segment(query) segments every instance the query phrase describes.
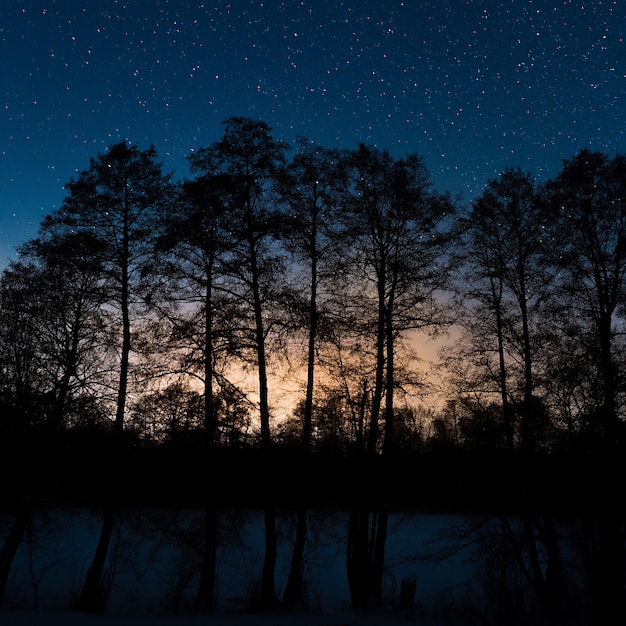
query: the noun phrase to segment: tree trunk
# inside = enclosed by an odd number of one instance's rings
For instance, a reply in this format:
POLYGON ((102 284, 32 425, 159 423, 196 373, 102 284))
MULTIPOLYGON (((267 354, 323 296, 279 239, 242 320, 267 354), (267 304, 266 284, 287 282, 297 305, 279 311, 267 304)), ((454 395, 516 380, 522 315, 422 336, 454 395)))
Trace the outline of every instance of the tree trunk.
POLYGON ((407 617, 412 617, 414 613, 415 595, 417 584, 417 576, 413 575, 409 575, 402 578, 401 582, 401 586, 398 609, 407 617))
POLYGON ((217 423, 215 412, 214 389, 213 383, 214 375, 213 362, 214 358, 213 333, 212 268, 212 263, 207 270, 207 287, 205 295, 204 364, 204 428, 205 450, 207 454, 208 461, 211 465, 216 443, 217 423))
POLYGON ((264 486, 264 522, 265 550, 261 578, 261 604, 266 608, 273 606, 275 599, 275 569, 277 554, 277 544, 275 522, 275 512, 271 465, 271 442, 269 422, 269 411, 268 392, 264 329, 260 292, 257 273, 256 262, 253 262, 252 279, 255 315, 259 386, 261 434, 261 443, 263 460, 264 486))
POLYGON ((525 281, 523 278, 523 270, 520 270, 520 299, 519 303, 522 320, 523 349, 524 371, 524 391, 522 421, 522 430, 521 443, 522 451, 527 455, 531 454, 534 449, 534 435, 533 416, 532 397, 533 389, 532 366, 532 356, 531 352, 529 323, 527 302, 525 297, 526 287, 525 281))
POLYGON ((217 507, 209 501, 206 508, 204 542, 203 557, 198 586, 195 601, 195 611, 202 612, 212 610, 214 606, 216 571, 216 562, 218 539, 218 521, 219 519, 217 507))
POLYGON ((123 250, 121 260, 120 278, 121 282, 121 298, 120 303, 122 318, 122 339, 119 380, 115 422, 116 442, 118 446, 122 446, 129 367, 129 359, 131 343, 129 288, 129 244, 128 221, 128 211, 124 211, 123 250))
POLYGON ((100 535, 93 560, 88 570, 82 590, 77 605, 77 610, 84 612, 95 613, 103 612, 106 596, 105 592, 101 587, 101 583, 113 530, 116 511, 116 507, 110 501, 106 507, 104 514, 100 535))
POLYGON ((394 417, 395 370, 394 347, 393 318, 392 312, 393 302, 391 295, 390 301, 386 310, 385 318, 386 322, 386 370, 385 393, 385 411, 384 415, 385 425, 383 445, 383 453, 384 471, 387 472, 389 461, 393 453, 394 417))
POLYGON ((263 608, 268 609, 272 607, 276 602, 275 583, 275 573, 277 549, 276 522, 276 514, 274 504, 272 500, 265 502, 264 511, 264 531, 265 547, 264 560, 262 568, 261 589, 261 603, 263 608))
MULTIPOLYGON (((204 451, 206 460, 205 467, 207 481, 212 481, 216 471, 215 455, 217 426, 216 422, 213 383, 213 309, 212 304, 212 263, 207 270, 207 287, 205 295, 204 378, 204 451)), ((219 516, 213 493, 208 489, 207 497, 203 555, 199 581, 195 601, 195 609, 199 612, 209 611, 214 608, 218 536, 218 522, 219 516)))
POLYGON ((543 609, 547 613, 557 614, 572 604, 563 572, 558 536, 552 519, 550 515, 544 515, 542 524, 540 534, 545 551, 547 560, 545 572, 545 586, 546 592, 545 596, 546 600, 543 605, 543 609))
POLYGON ((21 504, 16 513, 11 528, 0 553, 0 607, 2 607, 9 575, 14 558, 20 545, 28 524, 31 522, 33 513, 31 505, 21 504))
POLYGON ((283 598, 284 605, 291 608, 303 599, 303 560, 307 530, 307 509, 306 502, 310 486, 310 463, 313 401, 315 378, 315 353, 317 333, 317 286, 316 223, 314 219, 311 240, 312 255, 311 260, 311 287, 309 303, 309 324, 307 362, 307 380, 302 431, 302 457, 300 465, 301 477, 301 487, 297 497, 299 501, 297 512, 296 534, 294 542, 290 570, 283 598))
POLYGON ((316 224, 314 220, 311 238, 312 249, 311 268, 311 289, 309 303, 309 328, 307 358, 307 382, 305 399, 303 429, 302 436, 302 447, 306 463, 305 472, 308 472, 308 463, 311 445, 312 421, 314 387, 315 383, 315 355, 317 335, 318 318, 317 299, 317 282, 318 278, 316 246, 317 235, 316 224))
POLYGON ((376 357, 375 384, 372 402, 369 431, 367 445, 367 452, 368 462, 371 462, 376 453, 376 448, 378 440, 379 426, 379 418, 384 388, 386 326, 386 315, 384 285, 384 266, 379 272, 378 299, 378 313, 376 337, 376 357))
POLYGON ((602 425, 606 451, 609 455, 613 455, 613 449, 617 441, 617 424, 615 367, 613 362, 612 335, 611 327, 612 315, 607 312, 601 312, 598 325, 600 344, 600 363, 603 382, 603 390, 602 425))
POLYGON ((616 515, 609 515, 602 513, 595 520, 589 520, 585 526, 585 538, 588 548, 589 592, 594 626, 622 626, 626 617, 624 591, 624 548, 621 530, 621 523, 616 515))
POLYGON ((388 520, 388 513, 385 507, 377 507, 373 508, 362 502, 358 505, 351 508, 349 522, 346 559, 348 581, 352 606, 356 608, 365 608, 373 602, 379 605, 382 601, 382 596, 384 577, 384 558, 388 520))
POLYGON ((502 314, 499 300, 496 300, 495 310, 496 314, 496 323, 498 347, 499 365, 499 377, 504 426, 507 449, 511 454, 515 447, 513 426, 511 414, 511 410, 508 395, 508 390, 504 347, 503 326, 502 314))
POLYGON ((105 597, 102 597, 101 583, 113 529, 118 498, 116 493, 121 475, 119 468, 124 456, 124 422, 129 369, 129 361, 131 342, 129 298, 129 242, 128 209, 124 214, 120 277, 121 285, 122 342, 121 349, 120 366, 113 445, 111 455, 114 466, 109 480, 107 500, 100 536, 94 557, 88 570, 78 603, 78 610, 86 612, 99 612, 103 610, 105 597))
POLYGON ((80 308, 75 312, 72 324, 71 341, 71 345, 67 355, 64 359, 63 368, 63 374, 58 385, 58 390, 55 397, 52 412, 52 430, 57 431, 62 428, 65 417, 67 400, 70 393, 70 384, 72 379, 76 374, 80 338, 79 333, 81 313, 80 308))
POLYGON ((362 505, 352 506, 350 511, 346 558, 347 576, 351 599, 351 603, 354 608, 364 608, 368 605, 370 585, 370 565, 368 540, 369 520, 369 511, 362 505))
MULTIPOLYGON (((586 521, 583 530, 587 554, 589 586, 594 626, 624 624, 626 620, 626 605, 624 559, 625 549, 623 532, 624 518, 619 498, 605 484, 598 484, 597 498, 593 507, 593 512, 586 521)), ((598 475, 606 481, 614 481, 619 474, 622 465, 614 448, 599 462, 598 475)))
POLYGON ((386 508, 381 506, 372 514, 373 524, 372 531, 374 544, 373 547, 371 573, 371 588, 374 599, 377 604, 381 604, 383 599, 383 590, 385 563, 385 550, 388 521, 388 512, 386 508))
POLYGON ((307 529, 307 513, 306 506, 302 505, 298 507, 297 516, 296 531, 289 574, 284 593, 283 599, 283 603, 287 608, 292 608, 303 600, 303 570, 304 564, 303 560, 307 529))
POLYGON ((538 549, 535 534, 535 528, 530 514, 522 514, 522 522, 524 534, 524 541, 530 564, 530 570, 524 570, 528 572, 529 582, 534 591, 541 609, 545 612, 550 613, 557 612, 553 610, 553 605, 559 601, 555 598, 550 597, 543 571, 538 549))
MULTIPOLYGON (((268 391, 267 374, 267 367, 265 347, 265 333, 263 317, 262 304, 256 259, 253 257, 251 270, 252 276, 252 290, 255 325, 255 341, 257 356, 257 360, 259 387, 259 407, 261 431, 261 443, 266 459, 266 469, 269 469, 269 449, 271 445, 270 428, 269 420, 270 420, 268 391)), ((255 256, 254 247, 254 243, 250 241, 251 254, 255 256)))

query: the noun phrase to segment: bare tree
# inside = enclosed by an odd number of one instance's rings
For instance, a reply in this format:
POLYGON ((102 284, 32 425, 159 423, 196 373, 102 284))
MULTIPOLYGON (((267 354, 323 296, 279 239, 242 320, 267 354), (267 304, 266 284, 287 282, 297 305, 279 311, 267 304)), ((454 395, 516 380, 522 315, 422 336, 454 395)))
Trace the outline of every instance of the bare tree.
MULTIPOLYGON (((116 442, 112 454, 116 456, 122 454, 124 422, 129 381, 130 359, 133 338, 131 324, 133 311, 140 303, 140 295, 145 277, 142 273, 151 251, 152 238, 158 219, 171 199, 171 189, 168 178, 163 174, 154 147, 142 152, 138 147, 122 142, 110 147, 108 151, 90 160, 90 166, 67 184, 68 194, 61 208, 46 219, 42 229, 81 234, 83 246, 97 259, 100 280, 106 293, 106 306, 119 317, 119 361, 114 423, 116 442)), ((86 611, 99 611, 98 591, 106 561, 115 514, 116 491, 122 476, 116 471, 120 462, 112 459, 112 476, 102 530, 93 561, 88 571, 78 604, 80 609, 86 611)))
POLYGON ((290 571, 284 594, 284 604, 291 607, 301 598, 303 558, 306 537, 307 515, 306 499, 309 488, 309 460, 311 449, 312 419, 320 316, 320 291, 326 288, 336 266, 336 251, 342 240, 336 217, 339 184, 339 152, 325 149, 303 138, 298 143, 299 149, 285 168, 277 175, 279 196, 285 207, 282 225, 282 241, 294 260, 296 271, 292 270, 293 292, 288 304, 294 325, 306 332, 306 379, 305 398, 302 407, 302 477, 299 492, 296 496, 299 502, 295 537, 290 571))
MULTIPOLYGON (((384 416, 383 460, 389 461, 393 450, 394 416, 394 398, 396 391, 396 372, 395 361, 398 338, 407 331, 436 326, 444 321, 443 309, 437 304, 436 293, 446 285, 447 273, 443 259, 448 238, 448 217, 454 212, 450 199, 431 190, 428 173, 422 160, 414 154, 396 161, 388 152, 361 144, 357 149, 344 155, 344 165, 348 173, 346 186, 342 193, 343 218, 351 224, 354 241, 350 249, 353 259, 351 266, 358 291, 357 319, 363 332, 373 337, 375 357, 371 396, 368 437, 366 445, 365 484, 369 482, 367 472, 372 472, 378 441, 380 416, 384 416)), ((348 570, 353 602, 362 604, 367 600, 370 589, 379 602, 382 594, 387 513, 385 507, 379 507, 370 514, 369 505, 363 502, 351 512, 348 547, 348 570), (376 538, 370 550, 367 538, 373 533, 376 538)))
POLYGON ((474 354, 484 354, 492 348, 498 359, 493 383, 499 385, 505 431, 509 450, 514 448, 513 410, 511 402, 516 402, 515 391, 521 389, 521 449, 530 453, 534 447, 533 410, 532 406, 538 369, 533 351, 539 343, 532 335, 538 333, 539 309, 549 297, 552 274, 548 271, 546 257, 544 253, 547 221, 544 201, 531 176, 518 169, 508 169, 497 179, 491 180, 480 197, 474 202, 471 212, 464 221, 465 232, 462 253, 462 290, 470 307, 468 330, 482 346, 474 354))
POLYGON ((261 580, 261 602, 268 607, 275 602, 276 531, 270 467, 271 455, 270 411, 268 393, 268 358, 266 347, 268 328, 268 305, 272 293, 281 282, 281 263, 271 246, 278 219, 272 196, 276 171, 283 165, 287 145, 273 138, 269 127, 263 122, 240 117, 234 117, 225 121, 224 136, 211 146, 200 150, 191 157, 191 164, 198 173, 220 176, 229 180, 229 191, 225 200, 229 233, 232 243, 228 260, 224 262, 224 271, 232 281, 232 294, 240 303, 252 321, 250 328, 242 328, 239 336, 244 348, 252 352, 258 375, 259 410, 265 478, 265 555, 261 580))
POLYGON ((620 623, 626 616, 626 598, 624 592, 624 567, 623 512, 608 487, 620 472, 619 450, 624 441, 621 411, 623 400, 623 358, 617 326, 623 322, 626 280, 626 157, 618 155, 611 159, 603 154, 584 149, 570 160, 564 161, 561 173, 548 185, 554 220, 554 237, 559 243, 558 253, 552 256, 556 266, 560 271, 560 297, 565 299, 574 318, 584 320, 582 327, 592 328, 591 343, 584 336, 580 337, 581 344, 589 346, 601 383, 600 406, 595 415, 595 430, 597 434, 590 447, 595 461, 595 486, 598 496, 593 513, 587 516, 583 527, 587 551, 591 605, 595 624, 620 623))

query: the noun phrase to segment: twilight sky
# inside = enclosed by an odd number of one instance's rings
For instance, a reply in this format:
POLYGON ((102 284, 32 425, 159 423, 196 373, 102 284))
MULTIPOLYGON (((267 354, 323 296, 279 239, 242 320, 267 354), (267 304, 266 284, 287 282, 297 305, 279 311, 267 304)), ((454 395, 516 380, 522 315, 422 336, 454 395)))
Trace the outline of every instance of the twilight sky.
POLYGON ((373 143, 399 157, 411 151, 423 156, 436 188, 470 200, 505 167, 518 165, 542 179, 556 174, 562 161, 586 146, 612 155, 626 151, 626 3, 621 0, 284 0, 205 0, 2 0, 0 8, 0 61, 2 65, 0 116, 0 268, 14 255, 15 247, 36 234, 40 218, 62 204, 65 183, 88 166, 88 159, 123 138, 146 148, 153 142, 166 169, 179 178, 189 175, 185 155, 218 139, 224 130, 219 122, 234 114, 261 119, 274 128, 274 137, 291 142, 301 134, 327 147, 355 147, 358 142, 373 143))

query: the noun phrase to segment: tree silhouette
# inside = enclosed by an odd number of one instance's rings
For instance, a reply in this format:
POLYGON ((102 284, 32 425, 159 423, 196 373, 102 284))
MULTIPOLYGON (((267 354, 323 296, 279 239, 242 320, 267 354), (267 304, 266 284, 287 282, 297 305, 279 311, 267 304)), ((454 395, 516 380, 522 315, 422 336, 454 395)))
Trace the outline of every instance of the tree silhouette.
POLYGON ((430 188, 429 175, 422 160, 414 154, 396 161, 386 152, 362 145, 345 157, 349 175, 348 185, 343 196, 344 219, 349 220, 354 238, 352 249, 356 255, 353 267, 365 306, 361 310, 361 320, 370 318, 375 329, 376 368, 367 447, 368 454, 374 454, 378 437, 379 416, 384 396, 384 447, 389 453, 392 447, 395 382, 395 341, 400 334, 441 324, 445 319, 433 296, 447 283, 447 271, 443 261, 448 239, 446 219, 453 215, 453 207, 449 198, 438 194, 430 188))
MULTIPOLYGON (((163 175, 154 147, 142 152, 138 147, 121 142, 110 147, 108 151, 90 160, 90 166, 67 185, 68 195, 61 208, 46 220, 44 229, 64 233, 81 234, 83 246, 98 260, 99 276, 106 294, 106 305, 119 316, 119 363, 114 425, 116 440, 114 455, 119 455, 123 448, 123 434, 132 343, 131 326, 131 311, 138 305, 143 281, 142 269, 151 252, 151 237, 159 216, 172 198, 168 177, 163 175)), ((112 460, 112 482, 100 537, 93 561, 88 571, 78 604, 83 611, 95 611, 100 609, 98 590, 107 555, 115 515, 116 483, 123 478, 114 472, 120 463, 112 460)))
POLYGON ((259 408, 266 491, 265 522, 265 544, 266 548, 261 580, 261 602, 268 607, 275 601, 276 532, 275 523, 275 509, 271 492, 270 452, 271 442, 266 343, 268 304, 270 294, 280 282, 281 267, 279 259, 271 251, 271 242, 277 218, 270 201, 275 173, 283 164, 287 145, 272 138, 270 129, 264 122, 234 116, 224 122, 225 128, 223 137, 208 148, 202 149, 190 158, 196 172, 223 176, 229 180, 230 191, 225 199, 230 235, 233 244, 230 250, 228 264, 223 268, 233 281, 233 292, 252 317, 252 337, 246 341, 247 348, 252 350, 258 374, 259 408))
POLYGON ((490 181, 482 195, 475 201, 471 212, 465 222, 464 268, 464 291, 479 306, 484 307, 492 317, 497 344, 498 364, 497 368, 508 449, 514 449, 511 397, 516 386, 521 387, 521 448, 528 453, 534 448, 533 412, 532 406, 536 375, 533 351, 533 314, 548 294, 551 276, 546 268, 544 243, 547 220, 543 202, 531 176, 518 169, 508 169, 497 179, 490 181), (514 378, 515 363, 519 363, 519 382, 514 378), (467 293, 467 283, 474 289, 467 293))
POLYGON ((544 613, 559 613, 569 605, 557 514, 564 510, 578 518, 592 612, 597 625, 624 620, 624 517, 613 485, 623 472, 625 384, 626 158, 584 150, 563 163, 562 172, 541 186, 519 168, 505 169, 460 213, 448 197, 433 191, 423 161, 413 153, 401 159, 369 145, 339 152, 300 138, 292 158, 264 122, 234 116, 225 121, 222 138, 190 155, 191 178, 174 187, 159 165, 156 152, 121 142, 98 155, 69 184, 63 206, 44 218, 37 237, 25 244, 0 275, 0 440, 8 505, 14 513, 0 556, 0 596, 32 512, 42 497, 71 498, 78 488, 66 477, 81 474, 81 488, 90 501, 105 504, 99 539, 76 607, 89 612, 104 608, 103 579, 122 497, 132 493, 137 467, 162 479, 163 501, 200 494, 206 507, 204 542, 195 600, 198 611, 214 607, 219 508, 226 501, 264 504, 265 549, 259 601, 264 608, 276 602, 277 509, 280 504, 296 505, 298 516, 283 604, 294 607, 302 598, 310 502, 321 499, 350 509, 346 545, 347 576, 354 607, 382 601, 388 514, 393 503, 468 505, 517 517, 509 538, 518 566, 544 613), (435 332, 455 320, 461 340, 450 350, 440 406, 427 411, 410 397, 420 379, 415 331, 435 332), (287 421, 271 414, 272 382, 287 371, 289 387, 300 385, 287 421), (401 480, 418 481, 420 466, 434 478, 410 495, 401 480), (228 494, 235 468, 250 478, 245 487, 228 494), (447 292, 452 267, 458 269, 453 302, 447 292), (453 474, 462 494, 456 499, 446 481, 453 474), (81 471, 95 451, 106 461, 81 471), (277 472, 281 463, 290 462, 288 475, 277 472), (246 379, 234 385, 232 373, 246 379))
POLYGON ((559 254, 554 254, 554 262, 562 271, 561 292, 583 317, 593 322, 597 339, 597 364, 602 377, 602 400, 601 425, 603 437, 610 449, 618 439, 617 419, 618 385, 619 371, 616 360, 617 347, 614 326, 617 317, 622 314, 626 281, 626 158, 619 156, 610 161, 605 155, 585 149, 569 161, 564 162, 562 172, 548 185, 555 223, 559 233, 559 254))
POLYGON ((109 383, 107 372, 113 359, 112 336, 115 332, 112 318, 105 306, 107 299, 98 258, 89 247, 81 233, 69 233, 57 230, 51 222, 44 221, 38 238, 28 242, 20 250, 21 267, 30 289, 35 291, 28 314, 32 325, 29 336, 38 342, 37 352, 41 360, 41 368, 50 378, 47 384, 47 428, 54 432, 89 420, 83 413, 89 405, 93 411, 98 400, 102 402, 106 387, 109 383))
POLYGON ((590 592, 595 624, 619 623, 626 617, 626 601, 624 591, 624 573, 623 512, 605 486, 620 472, 619 446, 624 440, 618 408, 621 404, 622 372, 616 323, 622 319, 626 278, 626 160, 621 154, 610 160, 606 155, 585 149, 568 161, 564 161, 562 171, 548 186, 554 218, 560 237, 559 253, 554 255, 554 262, 561 271, 561 293, 568 301, 571 310, 587 322, 594 331, 592 347, 602 385, 600 409, 597 413, 596 431, 600 434, 599 447, 594 443, 596 453, 597 501, 584 526, 589 566, 590 592))
POLYGON ((341 245, 342 238, 338 229, 336 216, 338 190, 341 184, 338 169, 339 153, 334 150, 325 149, 303 138, 298 143, 298 150, 286 167, 279 171, 277 177, 278 194, 285 208, 281 224, 281 239, 295 261, 299 276, 293 276, 293 291, 286 305, 289 309, 296 328, 302 328, 307 333, 305 398, 301 408, 302 434, 301 484, 297 498, 299 503, 295 538, 290 571, 284 593, 284 605, 292 606, 301 599, 303 558, 306 535, 306 499, 309 489, 309 482, 313 405, 315 386, 316 355, 318 351, 318 343, 320 308, 320 290, 327 285, 335 267, 337 246, 341 245))
MULTIPOLYGON (((347 183, 341 199, 344 220, 349 222, 354 241, 349 251, 353 254, 351 266, 358 292, 358 324, 363 333, 371 332, 374 339, 375 360, 366 451, 365 470, 371 472, 377 448, 381 411, 384 416, 383 460, 388 460, 393 450, 394 416, 394 397, 396 393, 395 359, 398 336, 408 331, 441 324, 443 316, 434 299, 435 292, 446 284, 447 273, 441 260, 446 249, 445 218, 452 214, 452 205, 447 196, 441 196, 430 189, 429 176, 422 160, 414 155, 396 161, 387 153, 361 144, 356 150, 345 154, 344 163, 348 173, 347 183)), ((348 546, 348 569, 353 601, 357 606, 367 602, 369 587, 380 603, 382 595, 387 512, 384 506, 370 515, 368 504, 361 502, 351 513, 348 546), (372 531, 376 538, 372 550, 368 538, 372 531)))
MULTIPOLYGON (((205 172, 182 186, 176 211, 165 218, 161 235, 157 246, 157 262, 163 266, 165 292, 162 297, 165 303, 160 307, 161 319, 165 317, 172 330, 168 346, 183 350, 180 360, 181 373, 199 378, 203 387, 203 412, 205 471, 208 478, 217 473, 215 460, 218 431, 216 378, 218 371, 217 361, 232 347, 232 327, 236 322, 235 308, 225 286, 223 266, 234 244, 227 227, 226 199, 232 190, 228 176, 211 174, 212 166, 205 160, 201 169, 205 172), (167 263, 158 258, 167 252, 167 263)), ((206 496, 205 536, 203 562, 195 603, 197 610, 204 611, 213 608, 216 564, 218 512, 214 494, 209 490, 206 496)))

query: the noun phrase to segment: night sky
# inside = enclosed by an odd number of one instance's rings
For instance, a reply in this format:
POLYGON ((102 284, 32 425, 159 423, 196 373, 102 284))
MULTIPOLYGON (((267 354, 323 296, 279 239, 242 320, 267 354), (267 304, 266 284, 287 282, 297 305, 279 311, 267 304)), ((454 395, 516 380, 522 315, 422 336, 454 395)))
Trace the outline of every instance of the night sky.
POLYGON ((518 165, 542 179, 556 174, 563 159, 586 147, 612 154, 626 151, 626 2, 621 1, 367 0, 206 1, 172 0, 2 0, 0 11, 0 56, 2 76, 0 119, 0 267, 14 254, 15 247, 36 234, 42 216, 59 207, 65 195, 63 185, 88 165, 88 159, 124 138, 143 148, 154 143, 166 169, 179 178, 189 175, 185 155, 218 139, 224 130, 220 122, 233 114, 261 119, 274 128, 274 136, 291 143, 301 134, 327 147, 354 148, 360 141, 388 149, 397 157, 413 151, 423 156, 436 187, 469 200, 505 167, 518 165))

